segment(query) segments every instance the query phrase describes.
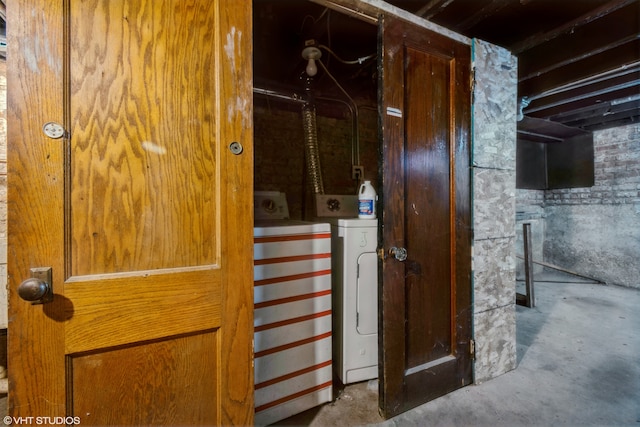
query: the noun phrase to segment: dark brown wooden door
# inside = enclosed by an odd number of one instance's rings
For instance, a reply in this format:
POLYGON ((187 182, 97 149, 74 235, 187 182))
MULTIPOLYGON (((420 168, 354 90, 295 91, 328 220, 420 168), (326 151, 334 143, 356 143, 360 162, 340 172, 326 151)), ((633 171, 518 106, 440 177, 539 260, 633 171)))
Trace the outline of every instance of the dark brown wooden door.
POLYGON ((384 17, 381 24, 382 40, 382 96, 381 109, 383 128, 382 185, 382 244, 383 250, 381 304, 381 348, 380 407, 385 417, 390 417, 472 382, 472 370, 470 350, 472 311, 471 297, 470 148, 470 47, 396 18, 384 17), (402 261, 401 250, 406 249, 406 259, 402 261))
POLYGON ((20 0, 9 6, 9 128, 8 143, 10 320, 9 325, 9 413, 15 424, 136 425, 248 425, 253 422, 252 171, 251 4, 232 0, 20 0), (53 301, 35 306, 18 297, 17 289, 31 274, 31 268, 52 268, 53 301), (64 134, 43 132, 43 124, 54 121, 65 129, 64 134), (243 144, 244 152, 235 155, 227 148, 233 140, 243 144))

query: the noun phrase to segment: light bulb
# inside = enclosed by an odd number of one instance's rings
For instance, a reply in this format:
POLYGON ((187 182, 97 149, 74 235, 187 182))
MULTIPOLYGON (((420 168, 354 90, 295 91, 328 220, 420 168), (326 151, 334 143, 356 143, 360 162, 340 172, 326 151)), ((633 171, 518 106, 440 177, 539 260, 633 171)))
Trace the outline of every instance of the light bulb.
POLYGON ((308 76, 312 77, 316 75, 318 70, 316 65, 315 60, 320 59, 322 55, 320 50, 314 46, 309 46, 304 48, 302 52, 302 58, 309 61, 305 70, 308 76))
POLYGON ((312 77, 316 75, 317 73, 317 67, 313 58, 309 58, 308 63, 305 70, 308 76, 312 77))

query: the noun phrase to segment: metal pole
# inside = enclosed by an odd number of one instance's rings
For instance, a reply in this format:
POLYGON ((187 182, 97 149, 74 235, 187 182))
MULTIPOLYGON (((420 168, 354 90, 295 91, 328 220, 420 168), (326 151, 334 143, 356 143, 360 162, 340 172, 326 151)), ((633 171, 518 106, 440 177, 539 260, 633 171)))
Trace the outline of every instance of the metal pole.
POLYGON ((531 223, 524 223, 523 226, 524 252, 525 283, 526 293, 526 307, 530 308, 535 307, 534 282, 532 245, 531 238, 531 223))

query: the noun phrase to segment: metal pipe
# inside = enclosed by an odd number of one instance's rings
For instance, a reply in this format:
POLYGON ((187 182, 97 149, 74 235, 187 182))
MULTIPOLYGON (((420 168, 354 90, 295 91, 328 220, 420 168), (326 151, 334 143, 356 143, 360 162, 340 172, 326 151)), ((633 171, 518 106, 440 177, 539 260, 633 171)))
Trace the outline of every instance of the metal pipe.
MULTIPOLYGON (((356 160, 356 153, 358 153, 357 160, 359 163, 359 139, 357 138, 358 132, 358 122, 356 118, 356 114, 352 105, 348 102, 341 99, 325 97, 315 97, 315 101, 332 102, 339 103, 345 106, 349 110, 352 130, 351 133, 352 155, 352 165, 357 165, 356 160)), ((273 90, 255 87, 253 89, 254 94, 257 94, 293 103, 302 104, 306 102, 301 96, 295 93, 291 94, 287 94, 273 90)))
POLYGON ((523 226, 524 253, 525 271, 526 305, 527 307, 532 308, 536 305, 534 289, 533 250, 532 252, 531 230, 531 223, 524 223, 523 226))
MULTIPOLYGON (((587 276, 561 267, 556 265, 544 262, 532 260, 532 263, 553 269, 559 271, 567 273, 571 275, 591 280, 601 284, 606 284, 606 282, 599 279, 587 276)), ((516 254, 516 257, 520 259, 525 259, 521 256, 516 254)))
POLYGON ((324 194, 323 180, 322 176, 320 158, 319 147, 317 137, 316 115, 315 100, 312 86, 314 78, 310 77, 305 80, 305 102, 302 108, 302 113, 304 136, 304 141, 305 155, 307 167, 307 171, 313 187, 314 194, 324 194))
POLYGON ((303 104, 305 101, 298 95, 294 93, 291 95, 285 94, 272 90, 257 87, 253 87, 253 93, 271 97, 277 98, 281 100, 293 102, 303 104))
POLYGON ((305 155, 308 173, 312 183, 314 194, 324 194, 323 180, 320 163, 319 150, 317 138, 316 121, 316 113, 315 106, 308 102, 303 105, 302 109, 304 136, 305 155))
POLYGON ((351 161, 352 165, 359 165, 359 135, 358 131, 359 121, 357 113, 357 108, 356 104, 352 105, 348 102, 340 99, 333 98, 317 97, 316 99, 320 101, 324 101, 335 102, 343 104, 349 110, 351 119, 351 140, 352 148, 351 161))
POLYGON ((351 103, 353 107, 353 111, 355 112, 354 118, 355 122, 355 142, 352 143, 352 165, 360 165, 359 146, 358 121, 359 121, 357 104, 355 102, 346 91, 329 71, 322 61, 318 60, 317 62, 319 63, 325 72, 342 92, 345 96, 351 103))

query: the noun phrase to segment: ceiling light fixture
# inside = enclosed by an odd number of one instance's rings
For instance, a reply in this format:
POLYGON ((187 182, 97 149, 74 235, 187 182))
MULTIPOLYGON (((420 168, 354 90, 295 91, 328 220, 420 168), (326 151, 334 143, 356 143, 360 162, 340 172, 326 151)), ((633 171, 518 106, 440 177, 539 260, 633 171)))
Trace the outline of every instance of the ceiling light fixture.
POLYGON ((313 46, 309 46, 302 50, 302 58, 309 61, 305 70, 308 76, 312 77, 317 74, 317 67, 315 61, 321 58, 322 54, 318 48, 313 46))

